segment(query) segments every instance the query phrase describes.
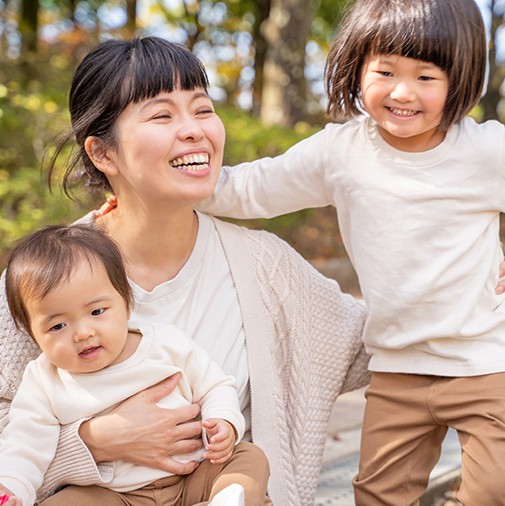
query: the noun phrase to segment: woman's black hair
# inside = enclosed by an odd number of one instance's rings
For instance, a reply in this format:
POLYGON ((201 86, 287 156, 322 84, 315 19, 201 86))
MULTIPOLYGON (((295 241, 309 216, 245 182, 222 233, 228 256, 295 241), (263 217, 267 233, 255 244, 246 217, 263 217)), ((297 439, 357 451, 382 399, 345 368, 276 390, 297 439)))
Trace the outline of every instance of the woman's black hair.
POLYGON ((112 191, 106 176, 96 168, 87 154, 84 147, 85 140, 90 136, 97 136, 105 145, 116 146, 115 125, 120 114, 129 104, 153 97, 162 92, 170 92, 175 89, 188 90, 199 88, 207 90, 209 83, 205 69, 199 59, 183 46, 157 37, 143 37, 126 41, 120 40, 108 40, 91 50, 76 69, 69 94, 69 107, 72 126, 72 130, 60 140, 48 166, 50 187, 55 174, 55 164, 63 149, 74 137, 77 144, 77 151, 64 171, 62 185, 65 193, 71 197, 71 188, 75 182, 80 183, 84 179, 88 185, 102 191, 112 191))

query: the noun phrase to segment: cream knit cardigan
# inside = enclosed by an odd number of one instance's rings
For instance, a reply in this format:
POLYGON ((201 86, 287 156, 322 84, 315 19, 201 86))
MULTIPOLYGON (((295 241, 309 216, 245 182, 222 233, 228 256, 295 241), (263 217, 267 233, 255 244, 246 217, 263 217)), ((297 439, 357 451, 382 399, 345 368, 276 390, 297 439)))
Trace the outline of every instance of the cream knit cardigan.
MULTIPOLYGON (((313 506, 329 417, 337 394, 366 385, 369 379, 367 369, 368 358, 360 341, 365 317, 365 307, 350 296, 342 293, 337 283, 324 277, 282 240, 267 232, 250 230, 215 220, 236 287, 243 320, 250 372, 252 433, 253 441, 265 451, 271 466, 269 494, 275 506, 313 506)), ((77 435, 79 423, 62 428, 58 452, 47 474, 45 484, 38 494, 41 498, 65 483, 85 485, 110 481, 113 471, 113 464, 95 465, 90 453, 77 435)), ((7 412, 27 361, 37 356, 39 351, 29 338, 15 329, 8 313, 4 290, 0 292, 0 329, 2 342, 0 388, 0 428, 5 426, 7 412)))

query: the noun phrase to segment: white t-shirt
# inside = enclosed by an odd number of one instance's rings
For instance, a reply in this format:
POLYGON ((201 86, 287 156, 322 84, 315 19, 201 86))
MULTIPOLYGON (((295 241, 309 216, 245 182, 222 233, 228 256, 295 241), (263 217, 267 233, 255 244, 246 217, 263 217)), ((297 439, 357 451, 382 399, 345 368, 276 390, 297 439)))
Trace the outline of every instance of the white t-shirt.
POLYGON ((226 258, 217 232, 210 218, 198 212, 199 227, 196 241, 192 254, 176 277, 159 285, 149 292, 132 282, 135 302, 131 319, 137 321, 155 324, 159 323, 175 325, 202 347, 223 370, 236 378, 241 409, 246 421, 246 431, 244 439, 250 440, 250 400, 249 373, 242 319, 236 290, 226 258))

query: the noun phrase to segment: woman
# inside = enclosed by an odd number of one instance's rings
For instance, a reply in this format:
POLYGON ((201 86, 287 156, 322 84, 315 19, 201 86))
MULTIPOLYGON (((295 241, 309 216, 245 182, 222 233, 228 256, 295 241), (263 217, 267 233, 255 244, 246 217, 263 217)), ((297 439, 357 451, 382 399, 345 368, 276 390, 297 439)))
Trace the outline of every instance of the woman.
MULTIPOLYGON (((329 415, 338 393, 367 384, 367 359, 360 340, 365 311, 362 305, 340 291, 337 283, 322 276, 280 239, 266 232, 246 230, 194 211, 196 204, 212 194, 222 164, 225 130, 207 93, 208 79, 200 62, 186 49, 158 38, 150 37, 129 41, 107 41, 89 53, 75 72, 69 102, 73 129, 79 152, 63 178, 66 192, 75 180, 113 193, 116 199, 103 211, 89 214, 81 220, 102 230, 118 243, 125 257, 135 302, 132 319, 174 323, 200 344, 223 369, 237 378, 242 411, 247 421, 247 437, 264 450, 271 466, 269 494, 275 506, 313 505, 329 415)), ((110 461, 120 459, 185 474, 194 470, 195 463, 180 464, 169 457, 199 448, 200 423, 192 420, 198 415, 198 406, 172 410, 158 408, 155 402, 177 386, 173 378, 134 396, 107 415, 64 428, 58 452, 41 493, 47 495, 63 484, 99 484, 110 479, 113 471, 110 461)), ((2 299, 0 321, 4 351, 1 358, 1 413, 4 418, 27 360, 38 353, 28 337, 15 329, 2 299)))

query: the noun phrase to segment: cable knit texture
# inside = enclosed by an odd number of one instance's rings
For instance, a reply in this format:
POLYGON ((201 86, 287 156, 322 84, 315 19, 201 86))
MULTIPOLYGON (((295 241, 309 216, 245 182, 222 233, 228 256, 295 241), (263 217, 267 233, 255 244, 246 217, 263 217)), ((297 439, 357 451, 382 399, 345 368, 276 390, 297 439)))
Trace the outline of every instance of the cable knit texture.
MULTIPOLYGON (((214 219, 237 290, 245 331, 250 373, 253 441, 263 448, 269 459, 271 468, 269 493, 275 506, 313 506, 325 441, 327 425, 334 402, 339 393, 364 386, 369 380, 367 368, 368 358, 363 349, 361 337, 365 316, 365 307, 349 295, 342 294, 337 283, 324 277, 282 240, 267 232, 253 231, 214 219)), ((39 500, 66 484, 106 484, 111 478, 114 468, 112 463, 96 465, 89 451, 79 437, 78 423, 62 428, 58 450, 39 495, 39 500)), ((7 410, 27 362, 37 356, 38 350, 29 337, 15 329, 8 312, 3 287, 0 299, 0 327, 2 343, 0 389, 0 427, 5 427, 7 410)))

